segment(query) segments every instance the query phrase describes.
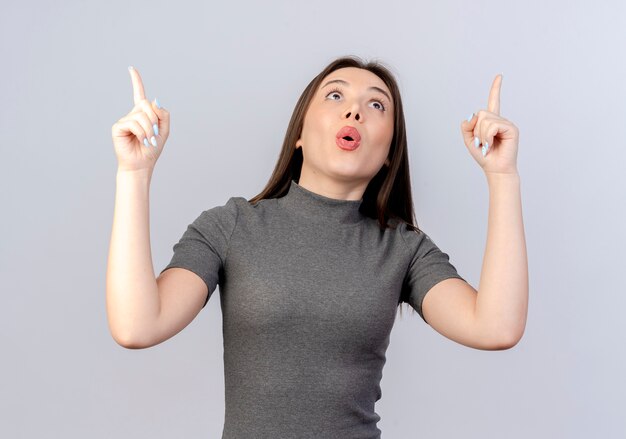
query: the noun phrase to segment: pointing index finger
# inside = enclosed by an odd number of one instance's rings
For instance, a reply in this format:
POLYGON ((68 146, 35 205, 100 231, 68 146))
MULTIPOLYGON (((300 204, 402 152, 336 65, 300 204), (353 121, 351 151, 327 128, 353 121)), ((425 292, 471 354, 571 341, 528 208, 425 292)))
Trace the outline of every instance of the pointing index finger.
POLYGON ((502 79, 502 74, 498 74, 494 80, 489 94, 488 103, 488 111, 492 112, 498 115, 500 114, 500 94, 502 79))
POLYGON ((134 105, 138 104, 141 100, 145 99, 145 94, 143 84, 140 76, 138 71, 132 66, 130 65, 129 70, 131 77, 133 89, 134 105))

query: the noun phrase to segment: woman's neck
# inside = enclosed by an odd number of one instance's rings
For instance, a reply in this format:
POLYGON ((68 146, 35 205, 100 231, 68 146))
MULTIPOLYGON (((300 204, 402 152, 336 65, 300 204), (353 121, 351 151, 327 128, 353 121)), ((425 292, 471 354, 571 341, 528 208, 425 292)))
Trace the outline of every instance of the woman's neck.
POLYGON ((362 198, 368 183, 356 180, 348 181, 342 181, 322 176, 318 174, 314 175, 310 175, 302 173, 297 184, 309 191, 328 198, 340 200, 346 200, 357 201, 362 200, 362 198))

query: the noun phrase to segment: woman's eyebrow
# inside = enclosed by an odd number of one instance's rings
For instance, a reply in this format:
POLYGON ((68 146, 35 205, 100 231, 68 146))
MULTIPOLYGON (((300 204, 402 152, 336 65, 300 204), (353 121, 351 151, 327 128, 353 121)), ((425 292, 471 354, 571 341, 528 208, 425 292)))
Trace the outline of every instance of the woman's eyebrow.
MULTIPOLYGON (((327 82, 322 88, 323 88, 333 83, 339 83, 344 85, 349 86, 349 83, 347 81, 339 79, 335 79, 327 82)), ((389 101, 391 102, 392 100, 388 94, 387 92, 380 88, 375 86, 371 86, 370 88, 369 86, 369 90, 374 90, 379 92, 386 96, 389 101)))

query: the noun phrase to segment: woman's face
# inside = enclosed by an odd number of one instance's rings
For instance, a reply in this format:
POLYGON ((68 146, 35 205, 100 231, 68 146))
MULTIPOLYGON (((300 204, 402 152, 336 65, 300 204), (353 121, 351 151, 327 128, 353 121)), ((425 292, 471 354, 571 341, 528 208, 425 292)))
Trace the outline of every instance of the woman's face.
POLYGON ((301 178, 310 181, 327 179, 356 182, 364 188, 382 167, 388 156, 394 128, 394 109, 391 93, 383 81, 376 75, 368 70, 352 67, 335 70, 324 78, 312 99, 304 119, 301 136, 296 143, 296 147, 302 147, 303 159, 301 178), (355 149, 351 149, 358 143, 347 139, 339 140, 347 134, 354 140, 360 136, 360 141, 355 149), (344 127, 354 127, 357 132, 351 131, 344 127))

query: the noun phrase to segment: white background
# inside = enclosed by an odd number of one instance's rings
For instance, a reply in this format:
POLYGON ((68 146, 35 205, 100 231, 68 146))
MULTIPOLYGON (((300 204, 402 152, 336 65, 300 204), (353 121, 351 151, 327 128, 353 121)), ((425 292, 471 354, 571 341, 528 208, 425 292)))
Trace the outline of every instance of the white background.
POLYGON ((148 99, 156 97, 171 113, 172 132, 153 174, 150 203, 151 242, 155 274, 170 261, 173 246, 200 211, 225 203, 230 196, 252 197, 260 192, 272 172, 296 100, 308 82, 335 57, 348 54, 384 61, 397 75, 405 107, 414 198, 418 223, 450 257, 460 274, 477 289, 486 240, 488 189, 483 172, 462 143, 459 123, 474 111, 485 108, 494 75, 503 73, 501 113, 521 130, 518 157, 530 275, 529 315, 524 338, 511 350, 493 352, 470 349, 443 337, 411 312, 396 320, 381 383, 383 397, 376 405, 384 438, 617 438, 626 435, 624 294, 625 196, 626 9, 624 2, 540 1, 470 1, 408 2, 353 1, 175 2, 156 1, 62 2, 3 2, 0 18, 0 343, 0 437, 15 438, 55 437, 64 438, 220 438, 224 413, 221 313, 217 294, 190 325, 167 342, 145 350, 126 350, 115 343, 108 330, 105 306, 105 276, 114 205, 116 162, 110 127, 132 108, 132 88, 127 66, 134 65, 143 77, 148 99))

